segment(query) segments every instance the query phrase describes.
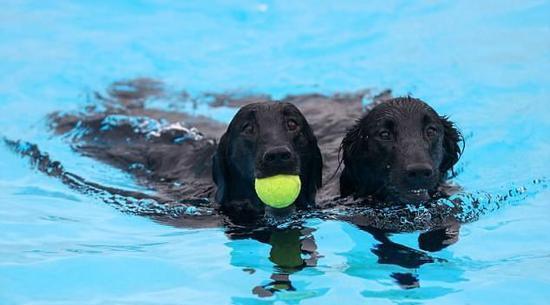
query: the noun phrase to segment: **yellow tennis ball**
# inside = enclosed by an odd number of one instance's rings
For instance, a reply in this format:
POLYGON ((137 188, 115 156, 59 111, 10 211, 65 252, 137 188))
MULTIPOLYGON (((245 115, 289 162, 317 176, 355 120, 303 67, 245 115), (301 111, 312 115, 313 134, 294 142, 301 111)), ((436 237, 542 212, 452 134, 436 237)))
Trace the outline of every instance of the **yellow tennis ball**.
POLYGON ((271 207, 276 208, 285 208, 293 203, 299 195, 301 187, 301 181, 299 175, 277 175, 265 178, 260 178, 255 180, 255 189, 258 196, 262 202, 271 207))

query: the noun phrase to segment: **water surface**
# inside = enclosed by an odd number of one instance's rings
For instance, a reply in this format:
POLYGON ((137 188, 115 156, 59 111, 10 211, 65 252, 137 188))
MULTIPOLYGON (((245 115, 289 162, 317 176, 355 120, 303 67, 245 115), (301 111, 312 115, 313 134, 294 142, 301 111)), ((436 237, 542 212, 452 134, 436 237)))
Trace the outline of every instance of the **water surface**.
MULTIPOLYGON (((547 304, 550 281, 550 195, 544 183, 534 183, 550 172, 550 106, 550 4, 546 1, 488 1, 478 2, 430 1, 412 3, 408 1, 187 1, 179 3, 160 1, 75 1, 69 2, 9 1, 0 12, 0 135, 35 143, 70 170, 94 182, 123 189, 144 190, 125 173, 72 152, 66 143, 46 129, 45 115, 57 110, 78 110, 90 102, 93 91, 101 91, 114 81, 138 77, 150 77, 162 80, 175 90, 185 89, 192 95, 208 92, 258 92, 280 97, 294 93, 392 89, 395 95, 410 94, 425 100, 458 123, 468 142, 459 166, 461 173, 455 180, 468 192, 495 195, 526 189, 477 221, 461 227, 459 242, 441 251, 428 254, 435 262, 409 267, 381 263, 373 251, 380 244, 370 234, 344 222, 308 220, 320 256, 316 266, 294 271, 290 277, 295 290, 278 292, 272 297, 260 298, 252 293, 254 287, 271 284, 271 275, 287 271, 276 266, 284 259, 296 259, 294 233, 276 237, 271 244, 252 239, 230 240, 221 229, 190 230, 159 224, 146 218, 122 213, 98 198, 83 195, 36 171, 27 161, 0 145, 0 304, 8 304, 482 304, 547 304), (418 279, 419 288, 402 289, 395 279, 396 274, 409 274, 418 279), (278 254, 278 244, 287 245, 288 256, 278 254)), ((392 235, 392 241, 418 250, 417 232, 392 235)), ((213 111, 199 106, 200 112, 227 123, 233 111, 213 111)))

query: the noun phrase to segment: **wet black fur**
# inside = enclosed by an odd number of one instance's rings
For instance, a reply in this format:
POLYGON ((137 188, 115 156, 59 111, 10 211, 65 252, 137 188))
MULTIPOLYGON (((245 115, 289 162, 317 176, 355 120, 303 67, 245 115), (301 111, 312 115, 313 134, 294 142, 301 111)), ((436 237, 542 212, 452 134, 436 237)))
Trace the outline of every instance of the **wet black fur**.
POLYGON ((217 188, 215 199, 221 206, 223 211, 230 216, 252 221, 265 212, 265 205, 261 203, 254 190, 254 181, 256 177, 267 176, 275 174, 296 174, 300 176, 302 185, 299 196, 291 208, 305 209, 314 206, 317 189, 321 187, 322 173, 322 158, 315 135, 303 115, 292 103, 252 103, 241 108, 230 123, 225 133, 221 138, 213 160, 212 175, 217 188), (288 163, 265 166, 262 159, 266 152, 277 147, 286 147, 292 155, 291 159, 288 163), (289 131, 286 124, 289 120, 294 120, 299 126, 298 131, 289 131), (251 124, 253 133, 247 133, 244 129, 249 128, 251 124))
POLYGON ((410 189, 419 188, 427 189, 431 197, 438 193, 438 189, 448 178, 453 171, 453 167, 458 161, 462 152, 460 143, 463 143, 463 137, 452 122, 447 117, 438 115, 430 106, 421 100, 409 97, 392 99, 378 105, 361 118, 346 134, 341 145, 344 168, 340 178, 340 196, 369 197, 380 200, 390 200, 400 202, 404 202, 408 200, 404 194, 410 189), (432 169, 433 176, 419 181, 403 178, 406 174, 406 168, 411 164, 422 164, 432 169), (389 131, 391 140, 381 140, 382 131, 389 131), (429 138, 425 131, 428 126, 437 132, 429 138))

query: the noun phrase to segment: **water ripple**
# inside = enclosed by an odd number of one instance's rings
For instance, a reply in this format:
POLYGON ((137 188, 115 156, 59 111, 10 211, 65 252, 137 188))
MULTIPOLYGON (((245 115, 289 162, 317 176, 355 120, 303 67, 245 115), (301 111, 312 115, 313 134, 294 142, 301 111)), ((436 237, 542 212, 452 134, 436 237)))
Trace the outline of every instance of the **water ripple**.
MULTIPOLYGON (((419 205, 391 205, 381 208, 371 208, 362 201, 347 199, 338 199, 320 205, 328 207, 323 209, 298 212, 283 220, 267 218, 261 221, 263 225, 281 228, 289 228, 297 226, 310 218, 350 220, 354 223, 358 220, 361 226, 370 226, 393 231, 415 231, 444 226, 453 221, 464 223, 473 222, 483 216, 505 207, 521 204, 526 198, 531 197, 548 188, 548 179, 542 177, 515 184, 511 187, 503 187, 490 191, 459 192, 449 198, 445 198, 419 205)), ((193 217, 219 217, 217 210, 207 199, 183 199, 176 202, 134 191, 128 191, 105 186, 89 181, 78 175, 65 171, 60 162, 52 160, 35 145, 27 142, 4 139, 5 143, 17 153, 28 158, 33 166, 45 174, 59 179, 66 185, 79 192, 99 199, 124 213, 146 216, 179 226, 201 227, 193 217)), ((228 220, 223 221, 230 224, 228 220)))

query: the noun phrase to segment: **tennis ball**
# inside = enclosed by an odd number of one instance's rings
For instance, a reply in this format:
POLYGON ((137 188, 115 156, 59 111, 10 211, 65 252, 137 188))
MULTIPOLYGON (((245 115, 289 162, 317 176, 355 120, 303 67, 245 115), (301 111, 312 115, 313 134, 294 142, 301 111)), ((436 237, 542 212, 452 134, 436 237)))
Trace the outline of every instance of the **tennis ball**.
POLYGON ((265 178, 259 178, 255 180, 255 189, 258 196, 262 202, 271 207, 276 208, 284 208, 292 204, 298 196, 301 188, 301 181, 299 175, 277 175, 265 178))

